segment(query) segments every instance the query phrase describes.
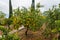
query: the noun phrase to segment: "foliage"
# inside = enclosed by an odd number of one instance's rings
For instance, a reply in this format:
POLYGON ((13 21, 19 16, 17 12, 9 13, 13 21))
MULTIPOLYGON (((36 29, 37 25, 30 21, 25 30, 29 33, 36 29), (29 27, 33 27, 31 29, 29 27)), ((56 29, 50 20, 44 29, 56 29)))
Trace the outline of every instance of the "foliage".
POLYGON ((9 34, 7 39, 10 40, 20 40, 20 39, 17 35, 13 34, 9 34))
POLYGON ((6 30, 8 29, 4 28, 4 26, 0 26, 0 30, 4 32, 5 33, 8 31, 6 30))
POLYGON ((52 29, 56 28, 56 24, 55 21, 58 20, 59 20, 60 11, 59 13, 60 8, 55 8, 53 5, 52 9, 48 9, 50 10, 44 12, 45 14, 46 17, 47 15, 47 20, 49 23, 49 25, 51 28, 52 29))
POLYGON ((2 39, 1 37, 0 40, 20 40, 20 38, 16 35, 9 34, 9 35, 4 36, 6 35, 2 35, 2 39), (6 38, 6 36, 7 36, 7 37, 6 38))
POLYGON ((5 26, 0 26, 0 30, 3 32, 2 37, 1 39, 0 37, 0 40, 20 40, 20 38, 16 35, 18 34, 9 34, 9 30, 5 28, 3 27, 5 26))
POLYGON ((1 10, 0 13, 0 25, 4 23, 5 15, 7 14, 4 14, 1 10))
POLYGON ((4 18, 6 14, 4 14, 1 10, 0 12, 0 18, 4 18))
MULTIPOLYGON (((48 10, 43 13, 44 16, 46 16, 46 20, 48 22, 48 26, 46 27, 46 29, 44 33, 47 38, 47 34, 50 35, 50 32, 51 34, 55 34, 60 32, 60 18, 59 18, 60 17, 60 7, 57 8, 53 6, 52 9, 50 9, 48 10), (48 30, 48 31, 47 31, 48 30)), ((52 37, 52 36, 51 36, 52 37)), ((51 39, 52 39, 52 38, 51 39)))
POLYGON ((44 19, 43 16, 41 16, 41 13, 40 10, 37 9, 37 10, 33 11, 32 13, 30 9, 28 10, 25 8, 23 7, 21 10, 18 10, 19 8, 15 10, 14 10, 14 16, 11 18, 13 21, 12 24, 16 25, 19 24, 19 25, 24 25, 26 27, 28 26, 30 29, 35 30, 41 27, 40 27, 42 24, 41 23, 42 23, 42 21, 44 19), (37 10, 39 10, 37 11, 37 10), (19 14, 19 15, 18 15, 19 14))
MULTIPOLYGON (((29 30, 35 31, 40 29, 40 28, 43 24, 43 23, 47 22, 48 24, 45 30, 44 29, 45 33, 44 31, 43 34, 47 39, 48 36, 48 39, 51 35, 49 34, 54 33, 59 33, 60 31, 60 4, 58 8, 54 7, 56 6, 51 7, 53 8, 46 11, 43 13, 40 11, 40 7, 44 7, 40 5, 40 3, 37 4, 36 9, 35 8, 35 2, 36 1, 32 0, 32 7, 29 9, 28 9, 24 7, 21 9, 20 10, 18 6, 18 8, 13 10, 12 12, 12 9, 11 0, 9 0, 9 18, 5 18, 5 14, 4 13, 0 11, 0 25, 4 25, 5 26, 6 25, 11 26, 9 25, 13 25, 15 29, 18 29, 22 24, 26 29, 27 27, 27 31, 26 32, 29 30), (13 13, 13 14, 12 15, 12 13, 13 13)), ((3 38, 2 36, 1 40, 20 40, 18 36, 16 34, 12 35, 13 34, 8 34, 8 33, 10 29, 7 29, 2 26, 0 26, 0 29, 3 33, 3 38)))

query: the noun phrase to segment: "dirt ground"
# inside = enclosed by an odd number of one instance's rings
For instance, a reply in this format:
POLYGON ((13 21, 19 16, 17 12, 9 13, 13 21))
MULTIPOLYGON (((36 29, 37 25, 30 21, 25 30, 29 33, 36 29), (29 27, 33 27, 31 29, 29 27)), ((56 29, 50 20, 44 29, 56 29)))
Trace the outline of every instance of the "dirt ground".
POLYGON ((26 29, 24 29, 20 31, 18 31, 18 36, 19 36, 21 40, 52 40, 52 37, 56 37, 57 39, 58 35, 59 34, 54 34, 50 35, 50 38, 44 38, 46 37, 42 34, 46 28, 47 24, 45 22, 40 29, 40 30, 34 32, 30 30, 28 30, 28 35, 26 37, 25 33, 26 29))
POLYGON ((44 23, 40 29, 39 31, 34 32, 30 30, 28 30, 28 35, 26 37, 25 33, 26 29, 24 29, 18 32, 19 36, 20 36, 21 40, 48 40, 50 39, 46 39, 42 34, 44 31, 46 27, 46 23, 44 23))

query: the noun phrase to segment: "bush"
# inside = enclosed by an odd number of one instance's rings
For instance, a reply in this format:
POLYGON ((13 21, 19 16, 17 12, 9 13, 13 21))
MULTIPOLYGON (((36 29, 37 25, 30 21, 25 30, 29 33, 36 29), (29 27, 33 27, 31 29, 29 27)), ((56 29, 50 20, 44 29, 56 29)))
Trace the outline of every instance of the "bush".
POLYGON ((2 26, 0 26, 0 29, 3 33, 1 36, 0 40, 20 40, 20 38, 15 34, 8 34, 9 32, 9 30, 8 30, 2 26))

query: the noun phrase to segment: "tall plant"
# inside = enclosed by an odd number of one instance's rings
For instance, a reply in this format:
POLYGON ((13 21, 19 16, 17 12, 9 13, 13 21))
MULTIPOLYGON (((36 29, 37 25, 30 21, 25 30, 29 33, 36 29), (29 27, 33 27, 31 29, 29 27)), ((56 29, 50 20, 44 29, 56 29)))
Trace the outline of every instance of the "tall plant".
POLYGON ((9 0, 9 17, 10 19, 13 14, 12 13, 12 7, 11 0, 9 0))
POLYGON ((32 0, 32 4, 31 7, 32 7, 31 11, 35 10, 35 0, 32 0))

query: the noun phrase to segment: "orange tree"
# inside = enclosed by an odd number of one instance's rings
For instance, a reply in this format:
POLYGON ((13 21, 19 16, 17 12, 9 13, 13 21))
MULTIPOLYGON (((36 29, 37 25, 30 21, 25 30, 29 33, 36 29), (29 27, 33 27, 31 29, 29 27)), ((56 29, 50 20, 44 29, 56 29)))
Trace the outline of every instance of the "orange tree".
MULTIPOLYGON (((24 6, 21 10, 19 8, 15 9, 13 13, 14 15, 12 19, 13 22, 11 23, 15 25, 15 26, 17 25, 21 26, 19 25, 24 25, 24 28, 25 26, 27 30, 26 30, 25 34, 27 37, 27 33, 29 29, 34 31, 38 30, 41 26, 43 22, 44 18, 41 13, 39 7, 39 5, 36 9, 31 12, 31 7, 30 9, 26 9, 24 6)), ((18 27, 17 26, 17 28, 18 28, 18 27)))

